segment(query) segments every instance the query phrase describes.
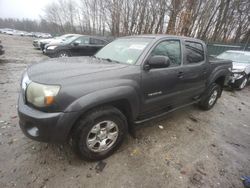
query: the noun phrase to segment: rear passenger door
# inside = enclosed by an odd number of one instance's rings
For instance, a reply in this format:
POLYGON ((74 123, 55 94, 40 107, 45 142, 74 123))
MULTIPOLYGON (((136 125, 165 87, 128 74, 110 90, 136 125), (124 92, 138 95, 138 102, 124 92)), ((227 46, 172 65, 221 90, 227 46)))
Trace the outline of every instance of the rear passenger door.
POLYGON ((185 89, 184 90, 183 99, 185 99, 187 102, 197 98, 204 90, 205 89, 206 81, 208 75, 209 67, 209 63, 207 63, 207 61, 204 47, 202 43, 191 41, 186 41, 188 40, 184 41, 184 47, 185 45, 184 52, 184 62, 180 74, 179 78, 181 83, 181 88, 185 89))
POLYGON ((100 39, 92 38, 90 38, 90 45, 91 51, 91 55, 93 55, 99 50, 106 44, 106 42, 100 39))

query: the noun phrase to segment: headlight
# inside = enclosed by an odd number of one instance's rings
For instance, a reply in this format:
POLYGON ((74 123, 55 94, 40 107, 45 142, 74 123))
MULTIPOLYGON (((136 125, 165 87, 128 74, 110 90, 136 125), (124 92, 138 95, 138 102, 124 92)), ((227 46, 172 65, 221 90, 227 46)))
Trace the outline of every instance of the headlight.
POLYGON ((233 78, 237 79, 241 79, 243 76, 243 75, 238 73, 234 73, 233 76, 233 78))
POLYGON ((40 84, 33 82, 32 82, 27 86, 26 97, 27 101, 35 106, 39 107, 43 107, 48 106, 54 103, 55 101, 55 97, 58 93, 60 89, 60 86, 52 85, 46 85, 40 84))
POLYGON ((58 46, 50 46, 46 49, 53 50, 58 46))

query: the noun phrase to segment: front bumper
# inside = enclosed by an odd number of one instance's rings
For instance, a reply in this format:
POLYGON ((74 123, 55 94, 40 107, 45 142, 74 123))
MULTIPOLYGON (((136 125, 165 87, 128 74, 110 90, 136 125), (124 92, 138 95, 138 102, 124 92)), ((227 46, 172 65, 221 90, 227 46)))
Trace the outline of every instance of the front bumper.
POLYGON ((40 42, 40 47, 43 52, 45 49, 45 45, 49 44, 47 43, 40 42))
POLYGON ((53 50, 44 49, 43 52, 43 53, 49 57, 53 58, 56 57, 57 53, 57 51, 53 50))
POLYGON ((3 55, 5 52, 3 49, 0 49, 0 55, 3 55))
POLYGON ((232 73, 231 77, 230 75, 228 86, 229 85, 233 87, 238 87, 242 82, 246 75, 244 72, 240 72, 238 73, 232 73))
POLYGON ((19 124, 21 129, 26 136, 34 140, 45 142, 62 143, 66 141, 67 141, 70 131, 77 119, 79 114, 76 112, 66 113, 62 112, 50 113, 40 111, 33 108, 25 104, 23 97, 20 93, 18 101, 18 106, 19 124))
POLYGON ((2 45, 0 43, 0 55, 3 55, 5 51, 4 50, 2 45))
POLYGON ((36 48, 40 49, 40 43, 38 42, 33 42, 33 46, 36 48))

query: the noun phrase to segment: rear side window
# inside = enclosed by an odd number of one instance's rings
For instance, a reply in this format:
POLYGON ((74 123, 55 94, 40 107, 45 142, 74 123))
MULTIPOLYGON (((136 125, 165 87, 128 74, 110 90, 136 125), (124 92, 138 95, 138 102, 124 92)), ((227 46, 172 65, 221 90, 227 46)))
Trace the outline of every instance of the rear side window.
POLYGON ((90 40, 90 44, 103 45, 107 42, 104 41, 99 39, 91 38, 90 40))
POLYGON ((158 55, 162 56, 166 56, 170 59, 171 63, 171 66, 177 66, 181 64, 181 48, 180 41, 176 40, 168 40, 160 43, 155 47, 151 53, 151 56, 158 56, 158 55))
POLYGON ((203 45, 201 43, 193 42, 186 41, 185 43, 186 51, 186 59, 188 64, 197 63, 204 61, 204 52, 203 45))

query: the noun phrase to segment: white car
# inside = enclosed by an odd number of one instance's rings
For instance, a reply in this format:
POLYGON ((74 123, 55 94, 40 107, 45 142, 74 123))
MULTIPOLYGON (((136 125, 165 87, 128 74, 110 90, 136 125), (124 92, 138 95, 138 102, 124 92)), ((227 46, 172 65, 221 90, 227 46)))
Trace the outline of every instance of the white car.
POLYGON ((15 31, 16 30, 6 30, 4 33, 8 35, 13 35, 15 31))
POLYGON ((217 56, 217 58, 230 60, 233 61, 232 77, 231 78, 229 82, 229 85, 233 86, 235 88, 239 89, 243 89, 247 84, 250 78, 250 52, 248 51, 242 51, 228 50, 230 51, 226 51, 221 54, 217 56))
POLYGON ((22 31, 15 30, 13 33, 13 35, 20 36, 24 36, 24 33, 26 32, 22 31))
POLYGON ((33 40, 33 46, 38 49, 41 49, 43 51, 45 47, 45 45, 52 43, 61 43, 63 41, 76 35, 77 34, 67 34, 57 37, 46 39, 39 39, 33 40))
POLYGON ((68 39, 76 35, 77 34, 67 34, 57 37, 49 39, 43 39, 39 41, 40 43, 40 49, 43 51, 44 50, 46 45, 52 43, 60 43, 66 40, 67 39, 68 39))

